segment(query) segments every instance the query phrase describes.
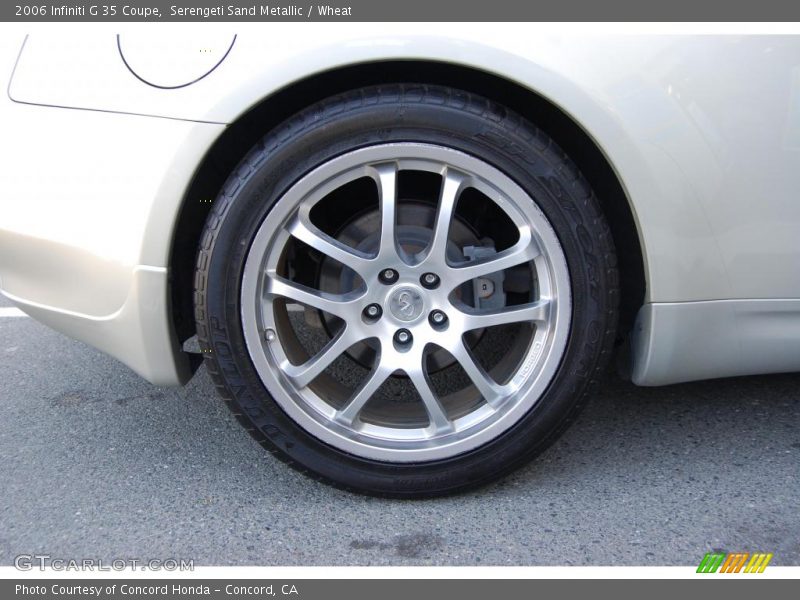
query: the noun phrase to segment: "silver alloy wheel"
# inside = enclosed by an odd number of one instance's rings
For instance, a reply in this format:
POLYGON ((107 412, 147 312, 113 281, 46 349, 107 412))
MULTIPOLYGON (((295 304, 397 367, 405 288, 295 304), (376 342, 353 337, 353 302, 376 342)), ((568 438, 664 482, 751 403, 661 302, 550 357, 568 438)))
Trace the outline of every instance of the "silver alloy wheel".
POLYGON ((537 403, 554 375, 566 347, 571 317, 570 281, 564 253, 550 224, 529 195, 506 175, 482 160, 447 147, 420 143, 391 143, 362 148, 334 158, 302 177, 276 202, 257 231, 246 260, 241 289, 242 324, 249 355, 264 385, 278 404, 299 425, 321 441, 353 455, 389 462, 412 462, 440 460, 472 450, 506 432, 537 403), (334 190, 365 176, 374 180, 379 194, 380 232, 376 253, 369 254, 339 242, 312 223, 312 208, 334 190), (488 257, 455 263, 446 255, 448 236, 460 194, 473 187, 500 207, 519 232, 517 243, 488 257), (411 257, 396 240, 397 175, 405 170, 435 173, 442 177, 441 194, 430 241, 425 251, 411 257), (350 268, 358 275, 363 285, 339 295, 296 284, 279 270, 286 247, 292 237, 350 268), (477 310, 464 304, 452 293, 464 283, 523 264, 530 264, 537 281, 537 297, 526 303, 490 310, 477 310), (464 337, 468 332, 513 323, 533 323, 531 338, 509 375, 499 382, 475 358, 464 337), (320 351, 301 364, 293 363, 282 334, 287 302, 299 303, 340 318, 344 325, 320 351), (428 424, 420 428, 360 418, 371 397, 392 374, 406 374, 426 409, 428 424), (433 389, 425 362, 430 350, 437 347, 446 350, 461 367, 483 400, 466 414, 453 415, 433 389), (351 346, 368 340, 378 349, 370 372, 342 404, 315 389, 312 383, 351 346), (440 279, 432 290, 420 278, 432 272, 440 279), (367 308, 378 305, 379 319, 367 318, 367 308), (386 270, 394 270, 394 279, 386 280, 386 270))

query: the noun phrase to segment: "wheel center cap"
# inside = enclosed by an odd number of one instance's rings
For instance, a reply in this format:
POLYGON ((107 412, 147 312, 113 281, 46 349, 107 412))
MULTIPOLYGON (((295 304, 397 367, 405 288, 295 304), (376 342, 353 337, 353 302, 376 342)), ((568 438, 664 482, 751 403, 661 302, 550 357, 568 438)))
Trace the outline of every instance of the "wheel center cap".
POLYGON ((405 322, 413 321, 420 317, 424 310, 424 299, 421 291, 413 287, 407 286, 403 286, 398 288, 391 293, 388 300, 389 305, 389 309, 393 316, 399 320, 405 322))

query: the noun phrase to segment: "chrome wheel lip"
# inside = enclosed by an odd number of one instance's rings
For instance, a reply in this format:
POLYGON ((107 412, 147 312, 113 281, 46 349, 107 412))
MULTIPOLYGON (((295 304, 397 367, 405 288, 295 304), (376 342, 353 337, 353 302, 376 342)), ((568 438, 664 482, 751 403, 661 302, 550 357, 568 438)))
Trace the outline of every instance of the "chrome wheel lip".
MULTIPOLYGON (((298 180, 274 205, 260 226, 248 252, 241 287, 241 313, 244 336, 250 358, 265 387, 287 415, 310 434, 323 442, 350 454, 380 461, 403 463, 441 460, 470 451, 494 439, 517 423, 543 395, 553 378, 566 348, 571 317, 571 289, 566 259, 557 237, 548 220, 529 195, 505 174, 482 160, 448 147, 424 143, 388 143, 357 149, 327 161, 298 180), (533 262, 544 283, 543 296, 549 301, 547 323, 540 337, 538 331, 519 366, 507 385, 514 391, 506 396, 502 411, 488 404, 454 421, 452 430, 438 432, 433 422, 425 429, 386 428, 362 422, 356 427, 340 420, 336 410, 306 387, 300 390, 286 373, 288 361, 275 340, 266 341, 262 332, 276 328, 271 302, 265 311, 261 302, 274 248, 283 248, 291 235, 287 230, 299 211, 310 210, 305 202, 311 195, 318 200, 340 185, 356 169, 375 177, 375 165, 394 164, 398 168, 433 170, 432 165, 468 174, 489 190, 491 199, 507 214, 516 215, 541 250, 533 262)), ((458 331, 470 316, 453 311, 453 306, 443 300, 451 288, 445 275, 435 291, 420 288, 420 276, 432 270, 429 261, 423 260, 415 265, 404 265, 397 281, 389 285, 375 282, 380 289, 350 298, 355 314, 360 315, 366 305, 375 301, 383 307, 383 316, 370 332, 383 339, 404 326, 428 325, 427 315, 433 310, 441 310, 448 315, 448 326, 458 331), (400 288, 412 288, 423 292, 425 299, 423 311, 411 322, 396 319, 388 308, 387 300, 400 288)), ((382 348, 381 354, 397 356, 399 360, 420 360, 424 343, 419 343, 415 341, 408 349, 382 348)), ((374 261, 374 274, 389 265, 380 263, 380 254, 374 261)), ((380 363, 375 371, 382 369, 389 375, 395 370, 380 363)))

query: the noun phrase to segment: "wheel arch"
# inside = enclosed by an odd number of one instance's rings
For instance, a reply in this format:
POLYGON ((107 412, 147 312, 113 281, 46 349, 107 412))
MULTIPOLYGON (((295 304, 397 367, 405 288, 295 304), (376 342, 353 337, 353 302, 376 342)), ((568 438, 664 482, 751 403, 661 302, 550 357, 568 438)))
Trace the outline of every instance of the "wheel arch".
POLYGON ((193 283, 196 255, 203 227, 215 197, 228 176, 248 151, 268 131, 303 108, 334 94, 371 85, 407 82, 450 86, 478 94, 505 105, 532 121, 558 143, 588 179, 599 199, 610 225, 619 260, 621 291, 619 342, 631 332, 636 314, 644 302, 647 270, 640 234, 630 200, 618 173, 598 143, 579 122, 552 100, 517 81, 474 67, 445 62, 413 60, 391 60, 366 62, 330 69, 301 79, 262 98, 243 111, 214 142, 198 166, 181 203, 171 243, 169 266, 171 277, 171 302, 176 332, 181 342, 194 335, 193 283))

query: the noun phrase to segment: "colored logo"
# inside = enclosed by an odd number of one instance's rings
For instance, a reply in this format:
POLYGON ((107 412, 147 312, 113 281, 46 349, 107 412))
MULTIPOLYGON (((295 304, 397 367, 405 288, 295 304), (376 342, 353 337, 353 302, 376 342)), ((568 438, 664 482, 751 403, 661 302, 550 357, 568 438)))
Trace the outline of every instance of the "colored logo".
POLYGON ((746 573, 763 573, 773 556, 773 553, 748 553, 706 553, 699 565, 696 572, 699 573, 737 573, 741 572, 746 573))

